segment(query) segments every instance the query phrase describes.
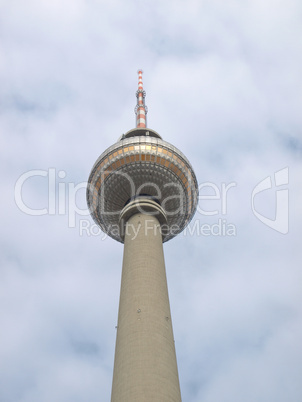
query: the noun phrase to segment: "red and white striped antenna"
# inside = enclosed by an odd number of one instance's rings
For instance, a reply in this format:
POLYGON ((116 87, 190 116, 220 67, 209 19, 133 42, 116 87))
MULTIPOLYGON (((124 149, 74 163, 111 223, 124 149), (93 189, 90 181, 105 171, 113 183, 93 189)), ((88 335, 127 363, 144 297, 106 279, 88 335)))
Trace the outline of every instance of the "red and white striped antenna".
POLYGON ((148 109, 146 105, 145 104, 145 99, 146 93, 143 89, 142 75, 143 73, 142 69, 138 69, 138 89, 136 93, 137 100, 137 104, 135 108, 136 118, 136 127, 139 128, 144 128, 147 126, 146 121, 146 116, 148 109))

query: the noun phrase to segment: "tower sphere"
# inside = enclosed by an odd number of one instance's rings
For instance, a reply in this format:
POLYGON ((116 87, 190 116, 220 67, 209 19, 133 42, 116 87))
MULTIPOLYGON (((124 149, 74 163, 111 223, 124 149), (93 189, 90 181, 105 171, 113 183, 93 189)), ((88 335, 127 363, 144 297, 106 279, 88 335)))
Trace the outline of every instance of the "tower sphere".
MULTIPOLYGON (((87 201, 90 212, 94 220, 102 230, 117 241, 123 242, 123 228, 120 221, 120 213, 128 203, 142 196, 147 197, 158 203, 164 211, 166 216, 166 223, 162 228, 163 242, 171 239, 183 230, 191 220, 196 210, 197 205, 198 189, 197 181, 193 170, 187 158, 174 146, 163 140, 157 132, 148 128, 136 128, 129 131, 120 138, 118 142, 108 148, 97 160, 93 167, 88 180, 87 195, 87 201)), ((140 213, 145 211, 142 204, 140 213)))

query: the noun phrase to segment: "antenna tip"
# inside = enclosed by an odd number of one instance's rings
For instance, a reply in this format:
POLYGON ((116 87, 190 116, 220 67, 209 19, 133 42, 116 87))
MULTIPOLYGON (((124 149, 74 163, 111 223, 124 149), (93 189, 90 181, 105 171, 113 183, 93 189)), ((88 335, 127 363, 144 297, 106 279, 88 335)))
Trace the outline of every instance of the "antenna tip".
POLYGON ((137 73, 139 74, 140 72, 142 75, 143 71, 142 69, 138 69, 137 73))

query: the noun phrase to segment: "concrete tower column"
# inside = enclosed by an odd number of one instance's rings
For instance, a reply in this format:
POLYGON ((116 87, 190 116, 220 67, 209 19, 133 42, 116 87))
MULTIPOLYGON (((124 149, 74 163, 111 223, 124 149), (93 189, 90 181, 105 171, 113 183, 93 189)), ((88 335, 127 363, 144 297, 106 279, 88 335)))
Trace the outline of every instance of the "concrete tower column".
MULTIPOLYGON (((135 211, 134 215, 132 207, 132 213, 122 213, 127 220, 125 226, 124 251, 119 309, 114 367, 111 402, 180 402, 181 398, 170 308, 164 259, 162 239, 159 222, 163 219, 162 215, 153 216, 135 211)), ((156 210, 162 209, 157 205, 156 210)), ((157 204, 153 200, 151 204, 157 204)))

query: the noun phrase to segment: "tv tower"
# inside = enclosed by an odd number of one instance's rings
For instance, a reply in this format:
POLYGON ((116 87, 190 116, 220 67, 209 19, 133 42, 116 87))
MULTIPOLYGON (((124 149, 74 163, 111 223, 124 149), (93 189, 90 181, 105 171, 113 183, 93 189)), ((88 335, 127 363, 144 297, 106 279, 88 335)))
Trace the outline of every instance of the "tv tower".
POLYGON ((102 230, 114 239, 124 244, 124 250, 116 342, 111 402, 181 402, 181 397, 169 301, 163 249, 163 243, 173 238, 185 228, 192 218, 197 207, 198 187, 194 172, 187 158, 175 147, 162 139, 157 132, 147 127, 146 122, 147 108, 145 104, 145 93, 142 80, 142 70, 138 70, 138 78, 137 104, 135 109, 136 117, 136 127, 124 134, 98 158, 90 173, 87 189, 87 202, 92 217, 102 230))

